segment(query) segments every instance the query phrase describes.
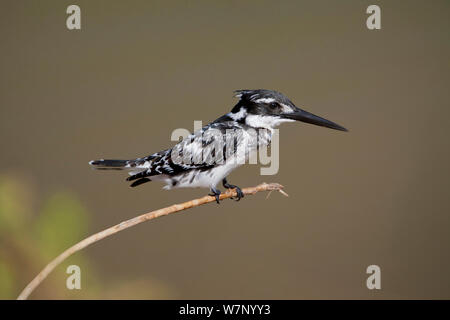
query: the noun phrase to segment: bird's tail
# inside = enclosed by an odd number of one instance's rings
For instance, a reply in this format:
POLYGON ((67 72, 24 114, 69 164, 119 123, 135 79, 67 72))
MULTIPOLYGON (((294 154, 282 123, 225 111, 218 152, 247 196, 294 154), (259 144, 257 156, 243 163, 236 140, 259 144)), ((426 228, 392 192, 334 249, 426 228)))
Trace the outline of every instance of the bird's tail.
POLYGON ((89 163, 94 169, 103 170, 122 170, 130 168, 134 160, 121 160, 102 159, 98 160, 94 160, 89 162, 89 163))
POLYGON ((130 177, 125 180, 130 181, 136 180, 129 186, 135 187, 144 183, 151 181, 147 176, 146 168, 142 168, 142 164, 146 162, 146 160, 141 158, 130 160, 121 160, 103 159, 90 161, 89 163, 94 169, 101 170, 131 170, 129 173, 130 177))

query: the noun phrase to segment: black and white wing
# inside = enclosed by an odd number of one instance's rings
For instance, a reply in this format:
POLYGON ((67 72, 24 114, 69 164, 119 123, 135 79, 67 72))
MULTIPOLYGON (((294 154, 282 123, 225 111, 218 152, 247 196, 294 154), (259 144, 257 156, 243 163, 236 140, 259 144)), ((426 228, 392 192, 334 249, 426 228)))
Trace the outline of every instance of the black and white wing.
POLYGON ((162 175, 169 176, 175 176, 191 170, 208 170, 215 166, 222 164, 229 158, 235 155, 238 146, 242 138, 243 132, 242 127, 234 122, 230 121, 228 122, 214 122, 204 127, 200 130, 190 135, 181 141, 172 148, 153 154, 147 157, 134 160, 127 165, 132 171, 131 176, 126 179, 129 181, 135 181, 130 185, 134 187, 146 182, 151 181, 150 177, 162 175))

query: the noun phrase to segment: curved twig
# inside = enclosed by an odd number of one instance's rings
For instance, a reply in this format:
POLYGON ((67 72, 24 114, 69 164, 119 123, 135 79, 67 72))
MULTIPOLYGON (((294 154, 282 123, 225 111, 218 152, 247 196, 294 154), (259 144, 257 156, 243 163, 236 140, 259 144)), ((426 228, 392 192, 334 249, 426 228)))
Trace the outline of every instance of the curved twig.
MULTIPOLYGON (((140 223, 170 214, 216 201, 215 197, 211 196, 204 196, 204 197, 192 200, 179 204, 175 204, 171 206, 140 215, 134 218, 122 222, 116 225, 99 232, 79 242, 66 250, 49 263, 23 290, 17 298, 19 300, 25 300, 42 281, 62 262, 71 255, 92 244, 98 241, 130 227, 134 226, 140 223)), ((277 183, 263 183, 257 186, 242 189, 242 192, 246 195, 252 195, 261 191, 278 191, 287 196, 287 194, 282 190, 283 186, 277 183)), ((229 190, 219 196, 221 200, 237 196, 236 190, 229 190)))

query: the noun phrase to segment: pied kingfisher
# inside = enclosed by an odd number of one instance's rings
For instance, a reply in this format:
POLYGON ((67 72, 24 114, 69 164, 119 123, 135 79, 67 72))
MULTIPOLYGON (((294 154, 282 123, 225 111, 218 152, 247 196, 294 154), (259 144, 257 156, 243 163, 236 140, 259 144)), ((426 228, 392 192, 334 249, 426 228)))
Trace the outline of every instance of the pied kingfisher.
POLYGON ((131 188, 153 180, 166 182, 164 189, 187 187, 202 187, 209 188, 219 204, 220 191, 216 187, 218 183, 222 182, 224 188, 236 190, 238 200, 244 196, 240 188, 227 182, 226 177, 235 169, 246 162, 251 152, 270 145, 273 132, 276 127, 282 123, 287 122, 300 121, 337 130, 348 131, 342 126, 298 108, 284 95, 276 91, 260 89, 256 90, 239 90, 235 91, 238 102, 231 111, 212 122, 185 138, 173 147, 150 155, 146 157, 129 160, 95 160, 89 162, 95 169, 130 170, 130 176, 125 180, 132 181, 131 188))

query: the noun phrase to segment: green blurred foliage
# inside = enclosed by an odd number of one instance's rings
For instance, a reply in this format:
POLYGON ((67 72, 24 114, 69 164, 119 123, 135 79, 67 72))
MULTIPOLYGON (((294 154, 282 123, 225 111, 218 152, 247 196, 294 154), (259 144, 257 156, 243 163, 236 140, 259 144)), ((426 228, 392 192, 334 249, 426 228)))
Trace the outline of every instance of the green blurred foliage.
POLYGON ((87 211, 73 195, 67 192, 57 192, 49 197, 45 203, 37 220, 33 227, 33 232, 37 241, 36 245, 38 246, 40 251, 44 252, 49 258, 53 257, 74 244, 87 234, 88 218, 87 211))
MULTIPOLYGON (((34 199, 36 193, 27 179, 22 177, 0 175, 0 299, 14 299, 26 285, 43 267, 64 250, 77 243, 88 235, 90 220, 90 214, 74 193, 66 191, 57 191, 44 198, 36 204, 34 199)), ((83 250, 70 257, 55 269, 32 294, 30 298, 45 299, 89 299, 102 298, 106 299, 129 298, 137 299, 144 298, 174 298, 173 294, 166 284, 147 278, 136 279, 128 278, 106 283, 101 283, 99 274, 83 250), (82 282, 81 290, 70 290, 66 289, 67 267, 73 264, 81 266, 82 282)))
POLYGON ((30 191, 25 184, 18 180, 2 177, 4 178, 0 178, 0 235, 4 232, 19 231, 23 226, 30 216, 31 208, 30 209, 31 201, 31 196, 30 191))
POLYGON ((16 278, 13 272, 9 266, 9 265, 4 262, 0 260, 0 298, 4 299, 8 299, 13 298, 12 293, 13 295, 15 284, 15 280, 16 278))
MULTIPOLYGON (((1 175, 0 180, 0 299, 6 299, 15 298, 24 285, 28 281, 48 262, 64 250, 77 242, 87 235, 89 220, 88 212, 74 194, 66 191, 57 191, 43 200, 39 210, 33 210, 34 201, 33 191, 26 179, 1 175), (24 277, 19 280, 19 275, 24 277)), ((65 293, 65 269, 69 264, 63 263, 62 268, 58 268, 58 285, 50 290, 55 296, 60 298, 74 293, 65 293)), ((83 266, 83 272, 92 275, 96 273, 89 269, 87 259, 80 252, 66 262, 83 266)))

